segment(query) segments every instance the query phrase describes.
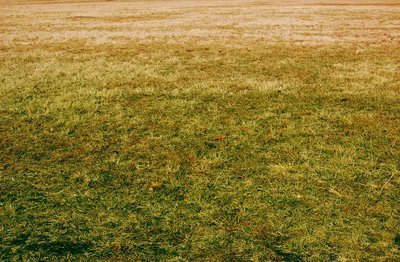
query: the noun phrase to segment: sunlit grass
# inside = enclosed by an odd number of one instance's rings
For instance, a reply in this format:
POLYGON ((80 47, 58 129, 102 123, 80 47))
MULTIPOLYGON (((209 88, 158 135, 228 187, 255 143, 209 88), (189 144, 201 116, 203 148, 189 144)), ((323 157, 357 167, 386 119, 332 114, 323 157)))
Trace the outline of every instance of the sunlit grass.
POLYGON ((350 46, 336 45, 304 46, 285 42, 247 41, 244 45, 240 38, 228 43, 216 38, 214 42, 189 40, 181 41, 126 41, 109 44, 94 44, 83 41, 39 42, 0 46, 0 260, 249 260, 399 260, 399 225, 400 101, 400 52, 397 46, 389 44, 371 46, 359 45, 350 46))

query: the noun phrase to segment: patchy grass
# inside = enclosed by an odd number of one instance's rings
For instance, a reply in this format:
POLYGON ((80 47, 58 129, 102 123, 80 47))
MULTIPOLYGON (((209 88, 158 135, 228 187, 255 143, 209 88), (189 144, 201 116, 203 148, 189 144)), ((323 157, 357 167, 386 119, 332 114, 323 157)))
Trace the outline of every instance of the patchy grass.
POLYGON ((400 122, 400 51, 396 45, 355 46, 325 45, 316 47, 254 41, 241 43, 240 38, 230 44, 218 39, 212 43, 192 40, 178 42, 157 40, 104 44, 96 44, 75 40, 0 46, 0 260, 246 260, 399 260, 400 149, 399 144, 400 122))

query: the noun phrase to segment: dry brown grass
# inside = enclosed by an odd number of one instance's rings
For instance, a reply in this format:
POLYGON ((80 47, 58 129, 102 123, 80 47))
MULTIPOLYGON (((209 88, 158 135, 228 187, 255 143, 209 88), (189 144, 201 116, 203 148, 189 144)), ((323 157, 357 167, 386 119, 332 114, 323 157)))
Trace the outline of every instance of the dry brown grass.
POLYGON ((283 5, 276 1, 252 1, 236 0, 234 1, 147 1, 110 2, 47 4, 9 4, 0 5, 1 24, 0 28, 2 45, 11 45, 15 43, 23 43, 28 44, 44 42, 56 42, 74 39, 96 43, 105 43, 125 41, 152 41, 166 38, 175 41, 189 40, 194 38, 199 41, 219 40, 229 42, 259 42, 263 44, 273 44, 281 41, 307 45, 335 44, 362 45, 400 44, 400 5, 390 1, 377 3, 372 1, 353 1, 349 2, 337 1, 291 1, 283 5))

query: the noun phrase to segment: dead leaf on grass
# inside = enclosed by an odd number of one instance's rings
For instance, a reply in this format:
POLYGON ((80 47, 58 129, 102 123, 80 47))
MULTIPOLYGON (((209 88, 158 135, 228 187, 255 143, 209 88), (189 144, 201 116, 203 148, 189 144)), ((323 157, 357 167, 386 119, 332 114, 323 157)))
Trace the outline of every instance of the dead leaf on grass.
POLYGON ((214 141, 221 141, 225 139, 225 136, 218 136, 214 138, 214 141))
POLYGON ((163 186, 161 182, 157 182, 152 184, 151 184, 149 188, 150 191, 151 189, 151 191, 162 187, 163 186))

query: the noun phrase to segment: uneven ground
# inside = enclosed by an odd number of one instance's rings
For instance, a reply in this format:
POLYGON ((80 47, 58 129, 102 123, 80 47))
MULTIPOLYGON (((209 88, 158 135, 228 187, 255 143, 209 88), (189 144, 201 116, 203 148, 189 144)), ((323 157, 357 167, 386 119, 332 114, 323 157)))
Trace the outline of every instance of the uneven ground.
POLYGON ((400 259, 400 176, 400 3, 396 1, 287 1, 283 4, 278 1, 137 1, 121 2, 0 0, 0 260, 251 260, 369 260, 394 261, 400 259))

